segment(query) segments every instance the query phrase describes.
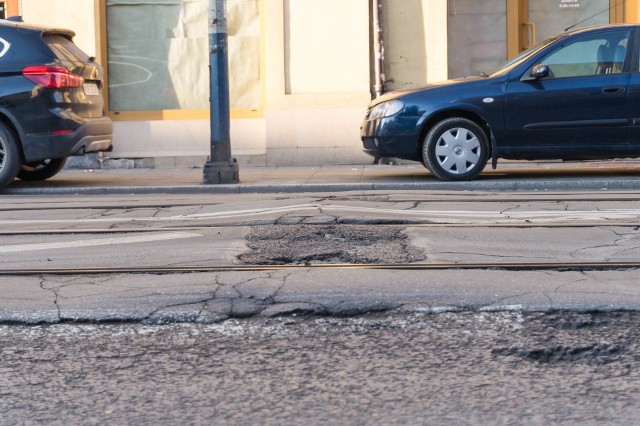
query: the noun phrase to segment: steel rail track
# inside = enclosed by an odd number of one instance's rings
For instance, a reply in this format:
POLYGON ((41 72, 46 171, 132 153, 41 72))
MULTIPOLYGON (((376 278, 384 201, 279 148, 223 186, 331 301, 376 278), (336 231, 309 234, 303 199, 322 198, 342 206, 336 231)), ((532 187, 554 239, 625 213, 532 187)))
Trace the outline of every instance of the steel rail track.
POLYGON ((640 261, 606 261, 604 262, 476 262, 454 263, 423 263, 401 264, 298 264, 276 265, 227 265, 161 266, 113 267, 46 268, 12 269, 0 270, 0 276, 25 276, 58 275, 64 276, 75 275, 139 274, 173 274, 227 272, 291 270, 302 269, 360 269, 432 271, 443 270, 491 270, 514 271, 603 271, 640 269, 640 261))
MULTIPOLYGON (((396 223, 382 219, 380 223, 341 222, 334 225, 351 225, 374 226, 379 225, 405 227, 436 228, 514 228, 518 229, 535 228, 579 228, 602 227, 622 227, 633 228, 640 227, 640 222, 587 222, 581 223, 577 222, 565 223, 440 223, 415 223, 399 221, 396 223)), ((0 230, 0 236, 43 235, 68 235, 91 234, 117 234, 180 231, 204 231, 217 228, 253 226, 267 226, 274 225, 274 222, 257 223, 253 222, 249 224, 236 223, 198 226, 115 228, 106 229, 94 228, 52 229, 0 230)), ((278 224, 284 226, 302 225, 309 226, 324 226, 328 224, 314 224, 299 223, 295 224, 278 224)))
MULTIPOLYGON (((635 202, 640 201, 640 195, 635 193, 611 194, 604 194, 600 197, 593 196, 581 199, 580 194, 571 193, 553 194, 529 194, 525 197, 484 196, 475 196, 450 194, 446 196, 436 195, 427 199, 413 200, 421 203, 436 204, 458 202, 462 203, 467 202, 479 203, 524 202, 635 202)), ((190 202, 182 203, 178 201, 174 202, 163 202, 143 204, 124 204, 120 201, 112 204, 100 204, 57 206, 48 205, 44 206, 15 204, 11 206, 0 206, 0 212, 39 211, 64 210, 123 210, 169 208, 178 207, 195 207, 220 205, 220 202, 190 202)), ((369 197, 365 195, 353 195, 334 197, 336 196, 322 197, 332 201, 344 199, 357 199, 364 202, 369 197)), ((403 200, 393 200, 392 202, 400 202, 403 200)), ((377 197, 382 195, 372 195, 371 197, 377 197)))

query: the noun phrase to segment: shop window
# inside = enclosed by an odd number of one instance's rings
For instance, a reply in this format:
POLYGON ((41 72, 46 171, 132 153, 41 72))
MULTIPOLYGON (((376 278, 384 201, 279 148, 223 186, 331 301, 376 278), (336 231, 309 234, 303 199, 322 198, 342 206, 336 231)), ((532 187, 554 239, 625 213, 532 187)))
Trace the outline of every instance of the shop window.
MULTIPOLYGON (((107 66, 109 86, 109 110, 114 111, 204 110, 209 108, 209 59, 208 14, 209 0, 106 0, 107 42, 107 66)), ((260 103, 260 41, 259 0, 229 0, 227 4, 229 43, 231 108, 257 108, 260 103)))

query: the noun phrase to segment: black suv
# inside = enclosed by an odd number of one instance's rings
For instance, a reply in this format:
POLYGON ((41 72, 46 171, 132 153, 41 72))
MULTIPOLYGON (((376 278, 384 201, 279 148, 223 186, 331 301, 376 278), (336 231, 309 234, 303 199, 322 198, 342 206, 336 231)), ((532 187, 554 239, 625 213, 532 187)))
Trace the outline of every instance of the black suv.
POLYGON ((62 169, 68 156, 79 155, 90 152, 111 150, 113 125, 110 119, 104 115, 104 100, 101 93, 103 74, 103 68, 77 47, 72 40, 75 34, 71 31, 34 26, 6 20, 0 20, 0 188, 9 184, 16 176, 23 180, 43 180, 53 176, 62 169))

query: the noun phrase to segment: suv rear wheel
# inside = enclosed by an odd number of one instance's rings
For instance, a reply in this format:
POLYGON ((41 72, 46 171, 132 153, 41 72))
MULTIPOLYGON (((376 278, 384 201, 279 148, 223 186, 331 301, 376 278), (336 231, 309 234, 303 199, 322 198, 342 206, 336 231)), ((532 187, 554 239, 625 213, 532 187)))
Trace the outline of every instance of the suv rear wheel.
POLYGON ((46 159, 41 161, 28 163, 21 165, 20 169, 17 175, 18 178, 24 181, 41 181, 52 177, 58 173, 65 165, 67 158, 62 158, 58 159, 46 159))
POLYGON ((17 175, 21 164, 20 155, 14 134, 6 125, 0 123, 0 188, 7 186, 17 175))

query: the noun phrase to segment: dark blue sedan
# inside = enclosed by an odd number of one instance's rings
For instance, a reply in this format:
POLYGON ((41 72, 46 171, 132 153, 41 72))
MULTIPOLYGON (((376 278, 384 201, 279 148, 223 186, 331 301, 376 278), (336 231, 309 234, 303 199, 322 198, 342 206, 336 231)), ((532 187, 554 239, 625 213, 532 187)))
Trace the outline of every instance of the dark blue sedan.
POLYGON ((365 152, 376 157, 393 157, 421 161, 436 177, 446 180, 469 180, 478 176, 490 158, 495 169, 498 158, 532 160, 541 159, 583 160, 640 157, 640 76, 639 67, 640 25, 610 25, 570 31, 543 42, 510 61, 491 74, 448 81, 411 90, 389 93, 374 100, 370 105, 361 132, 365 152))

